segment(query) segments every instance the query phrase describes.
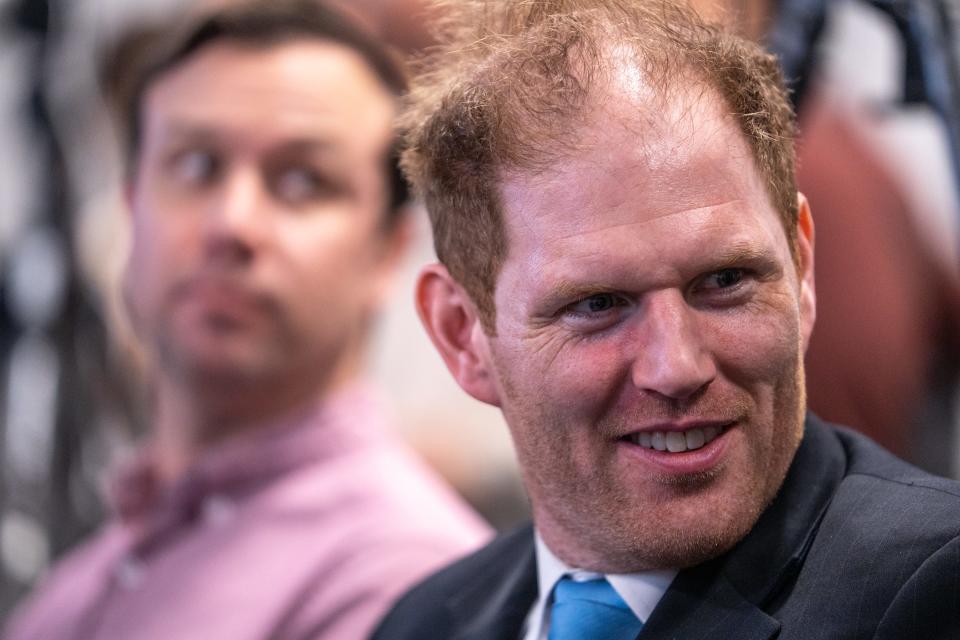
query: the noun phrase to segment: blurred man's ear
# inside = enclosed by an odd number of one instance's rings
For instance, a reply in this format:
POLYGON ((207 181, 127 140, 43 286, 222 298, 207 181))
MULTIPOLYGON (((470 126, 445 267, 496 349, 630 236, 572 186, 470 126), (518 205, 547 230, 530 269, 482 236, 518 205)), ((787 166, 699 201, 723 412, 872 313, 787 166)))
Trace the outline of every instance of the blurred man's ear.
POLYGON ((804 352, 807 348, 816 318, 816 303, 814 273, 814 244, 815 236, 813 220, 809 204, 805 196, 798 192, 797 252, 800 284, 800 313, 802 337, 804 352))
POLYGON ((496 406, 500 404, 498 388, 490 354, 488 338, 481 325, 475 305, 463 289, 452 277, 443 265, 433 264, 425 267, 418 277, 415 293, 417 311, 426 330, 449 370, 460 386, 470 395, 480 401, 496 406))

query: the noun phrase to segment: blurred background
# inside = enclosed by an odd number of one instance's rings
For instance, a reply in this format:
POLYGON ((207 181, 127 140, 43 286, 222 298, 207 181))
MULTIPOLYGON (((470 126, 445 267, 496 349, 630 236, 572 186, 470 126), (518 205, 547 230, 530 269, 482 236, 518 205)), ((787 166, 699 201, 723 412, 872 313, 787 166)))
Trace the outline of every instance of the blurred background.
MULTIPOLYGON (((727 21, 780 56, 800 118, 799 181, 812 204, 816 225, 818 320, 807 361, 810 404, 823 417, 856 427, 915 464, 941 474, 960 477, 960 3, 955 0, 697 0, 703 12, 727 21)), ((132 446, 144 429, 143 393, 137 386, 138 353, 118 304, 117 282, 127 251, 119 146, 106 106, 123 91, 122 64, 136 56, 153 26, 201 0, 0 0, 0 616, 4 615, 53 559, 95 527, 103 517, 98 484, 109 461, 132 446)), ((433 258, 428 223, 419 213, 415 245, 397 281, 394 300, 382 317, 369 364, 370 374, 385 391, 404 435, 498 528, 523 520, 527 508, 500 413, 468 398, 450 378, 415 318, 410 292, 417 267, 433 258)), ((345 0, 341 3, 407 57, 430 45, 430 13, 420 0, 345 0)))

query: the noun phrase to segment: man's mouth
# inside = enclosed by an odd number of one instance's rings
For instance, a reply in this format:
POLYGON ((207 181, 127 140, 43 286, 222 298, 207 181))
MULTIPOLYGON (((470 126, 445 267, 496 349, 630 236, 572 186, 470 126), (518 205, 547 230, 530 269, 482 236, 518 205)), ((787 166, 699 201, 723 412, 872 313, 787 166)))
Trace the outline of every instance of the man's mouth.
POLYGON ((201 274, 178 284, 173 291, 172 297, 175 303, 189 305, 200 310, 205 320, 215 325, 234 325, 241 320, 245 321, 256 315, 260 314, 269 307, 270 299, 261 292, 249 285, 241 279, 201 274))
POLYGON ((678 453, 695 450, 701 448, 723 434, 728 425, 712 425, 681 430, 651 430, 632 433, 624 437, 626 441, 644 448, 663 452, 678 453))

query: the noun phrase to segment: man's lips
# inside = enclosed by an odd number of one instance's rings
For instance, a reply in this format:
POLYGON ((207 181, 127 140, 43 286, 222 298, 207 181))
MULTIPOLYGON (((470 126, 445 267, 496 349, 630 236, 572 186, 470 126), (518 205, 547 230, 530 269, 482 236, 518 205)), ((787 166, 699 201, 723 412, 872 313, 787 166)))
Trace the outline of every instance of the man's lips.
POLYGON ((667 423, 655 425, 627 434, 619 439, 644 448, 655 451, 669 453, 680 453, 697 450, 711 443, 725 432, 735 421, 689 421, 682 423, 667 423))
POLYGON ((212 313, 217 316, 246 316, 262 311, 266 305, 266 298, 247 287, 229 279, 207 278, 197 278, 184 283, 175 291, 175 299, 191 305, 197 305, 208 314, 212 313))
POLYGON ((618 442, 627 459, 642 463, 644 467, 656 469, 659 473, 678 476, 707 472, 722 464, 732 442, 731 437, 737 429, 738 420, 730 421, 706 421, 660 424, 629 433, 619 438, 618 442))

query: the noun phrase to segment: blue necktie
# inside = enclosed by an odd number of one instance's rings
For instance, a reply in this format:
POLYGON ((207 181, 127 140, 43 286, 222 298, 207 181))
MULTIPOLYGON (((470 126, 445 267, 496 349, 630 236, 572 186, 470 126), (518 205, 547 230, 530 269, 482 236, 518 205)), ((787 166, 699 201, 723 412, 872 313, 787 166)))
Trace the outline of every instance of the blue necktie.
POLYGON ((555 587, 548 640, 635 640, 643 625, 607 580, 601 578, 582 582, 577 582, 565 576, 555 587))

